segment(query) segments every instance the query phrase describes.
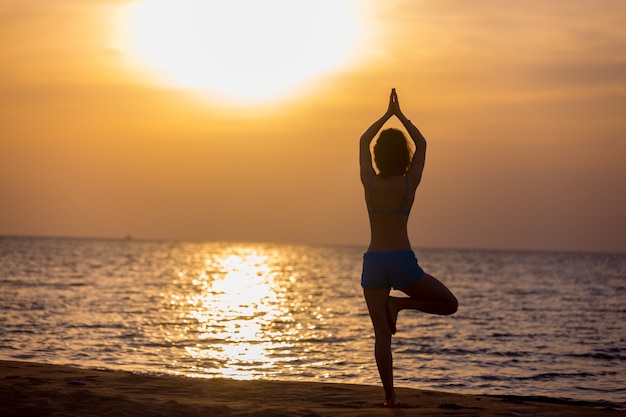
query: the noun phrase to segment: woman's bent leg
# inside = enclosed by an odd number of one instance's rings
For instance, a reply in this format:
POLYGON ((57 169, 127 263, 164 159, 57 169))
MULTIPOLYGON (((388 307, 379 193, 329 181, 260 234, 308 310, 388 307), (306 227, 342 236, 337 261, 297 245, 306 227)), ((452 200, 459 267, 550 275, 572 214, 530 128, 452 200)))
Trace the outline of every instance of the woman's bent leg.
POLYGON ((407 287, 399 289, 410 297, 406 298, 391 297, 396 311, 406 309, 415 309, 429 314, 446 315, 454 314, 458 308, 458 302, 456 298, 446 286, 434 277, 429 274, 425 273, 420 281, 407 287))

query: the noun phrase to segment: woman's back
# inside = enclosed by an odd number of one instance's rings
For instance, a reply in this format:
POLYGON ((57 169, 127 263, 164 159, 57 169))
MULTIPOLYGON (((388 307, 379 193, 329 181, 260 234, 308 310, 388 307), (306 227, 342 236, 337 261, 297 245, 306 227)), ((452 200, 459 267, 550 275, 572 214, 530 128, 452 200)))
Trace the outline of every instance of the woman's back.
POLYGON ((408 238, 407 225, 409 214, 414 200, 415 190, 410 183, 408 177, 399 175, 395 176, 385 177, 378 175, 373 175, 365 186, 366 201, 370 219, 371 237, 368 252, 385 252, 401 250, 410 250, 411 246, 408 238))

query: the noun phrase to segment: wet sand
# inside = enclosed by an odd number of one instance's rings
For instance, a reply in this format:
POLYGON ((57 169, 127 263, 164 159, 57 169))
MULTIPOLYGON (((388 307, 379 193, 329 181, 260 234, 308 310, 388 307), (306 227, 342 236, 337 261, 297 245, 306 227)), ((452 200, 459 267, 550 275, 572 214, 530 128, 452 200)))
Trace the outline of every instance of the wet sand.
POLYGON ((205 379, 171 376, 148 376, 119 371, 97 370, 15 361, 0 361, 0 416, 131 416, 135 417, 164 416, 260 416, 276 417, 297 416, 305 417, 332 416, 356 417, 363 416, 460 416, 467 417, 512 416, 516 417, 545 416, 570 416, 575 417, 626 416, 626 412, 611 410, 599 404, 534 397, 491 396, 463 395, 404 388, 397 388, 398 398, 406 407, 395 409, 382 407, 383 396, 382 387, 334 383, 264 381, 243 381, 224 379, 205 379))

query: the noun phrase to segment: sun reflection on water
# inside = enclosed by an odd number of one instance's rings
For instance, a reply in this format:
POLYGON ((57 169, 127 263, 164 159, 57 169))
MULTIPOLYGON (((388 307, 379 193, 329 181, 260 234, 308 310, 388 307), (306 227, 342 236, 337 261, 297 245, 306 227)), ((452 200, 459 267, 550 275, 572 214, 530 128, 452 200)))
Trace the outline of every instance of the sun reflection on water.
POLYGON ((231 249, 228 253, 217 255, 213 254, 205 260, 205 270, 198 272, 198 276, 191 280, 193 290, 184 296, 185 315, 189 325, 186 330, 194 334, 196 344, 186 347, 186 353, 197 362, 204 363, 213 375, 218 370, 222 376, 241 379, 250 379, 263 376, 258 370, 275 368, 276 356, 272 352, 289 350, 289 329, 295 327, 288 307, 285 302, 286 285, 277 278, 278 273, 273 266, 280 264, 279 253, 265 253, 263 249, 246 246, 231 249))

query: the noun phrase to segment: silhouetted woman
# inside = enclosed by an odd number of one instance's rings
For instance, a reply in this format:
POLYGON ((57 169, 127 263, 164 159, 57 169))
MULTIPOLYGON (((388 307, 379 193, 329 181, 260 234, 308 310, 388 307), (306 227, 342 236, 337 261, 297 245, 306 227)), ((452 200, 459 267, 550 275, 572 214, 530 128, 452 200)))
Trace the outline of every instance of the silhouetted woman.
POLYGON ((371 238, 368 249, 364 256, 361 284, 375 332, 375 357, 386 398, 385 406, 398 407, 393 384, 393 376, 391 346, 391 335, 395 334, 398 312, 407 308, 437 315, 450 315, 456 312, 458 305, 457 299, 440 281, 423 271, 418 263, 408 238, 407 225, 409 214, 413 204, 416 190, 421 180, 425 161, 426 141, 420 132, 404 115, 400 109, 397 95, 394 88, 391 93, 387 112, 360 137, 360 177, 365 190, 365 198, 370 220, 371 238), (374 147, 374 159, 378 172, 374 169, 370 152, 370 144, 380 129, 392 116, 396 116, 407 131, 415 146, 413 157, 405 135, 399 129, 387 129, 382 131, 374 147), (391 288, 404 292, 408 297, 390 297, 391 288))

